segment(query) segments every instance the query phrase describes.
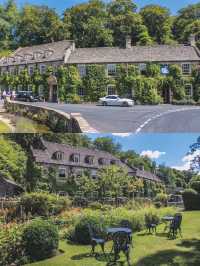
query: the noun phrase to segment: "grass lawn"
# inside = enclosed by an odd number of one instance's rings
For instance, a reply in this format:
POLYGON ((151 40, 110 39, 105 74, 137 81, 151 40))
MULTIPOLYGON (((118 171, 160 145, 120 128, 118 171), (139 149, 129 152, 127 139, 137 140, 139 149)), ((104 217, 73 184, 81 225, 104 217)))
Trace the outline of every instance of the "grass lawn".
MULTIPOLYGON (((131 252, 131 261, 133 266, 173 266, 193 266, 191 265, 200 266, 200 210, 195 212, 187 212, 183 213, 183 225, 182 223, 183 238, 178 237, 178 240, 169 240, 163 232, 163 225, 159 226, 158 229, 157 235, 147 235, 145 231, 134 234, 133 239, 134 247, 131 252)), ((28 265, 35 266, 108 266, 115 265, 107 263, 103 256, 97 259, 89 257, 90 247, 84 246, 70 245, 63 241, 60 243, 60 247, 65 253, 51 259, 28 265)), ((121 255, 119 266, 126 266, 125 258, 121 255)), ((108 243, 106 247, 106 251, 110 251, 111 243, 108 243)))
POLYGON ((10 133, 10 129, 6 124, 1 121, 0 122, 0 133, 10 133))

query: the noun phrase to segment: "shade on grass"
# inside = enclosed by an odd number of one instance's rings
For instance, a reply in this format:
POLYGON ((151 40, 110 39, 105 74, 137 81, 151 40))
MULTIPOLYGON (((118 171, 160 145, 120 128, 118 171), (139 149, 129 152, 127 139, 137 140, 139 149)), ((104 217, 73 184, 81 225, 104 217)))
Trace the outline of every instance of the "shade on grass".
MULTIPOLYGON (((147 235, 145 231, 135 234, 133 238, 134 246, 131 252, 131 261, 133 266, 174 266, 200 266, 200 211, 195 212, 187 212, 183 213, 183 226, 182 224, 183 236, 182 240, 180 237, 176 240, 169 240, 163 232, 163 225, 159 226, 157 235, 147 235)), ((35 266, 109 266, 104 257, 97 258, 97 259, 89 257, 90 247, 86 246, 70 245, 63 241, 60 244, 60 249, 64 250, 65 253, 51 259, 28 265, 35 266)), ((127 266, 125 257, 121 256, 121 265, 127 266)), ((110 252, 111 243, 106 245, 106 251, 110 252)))

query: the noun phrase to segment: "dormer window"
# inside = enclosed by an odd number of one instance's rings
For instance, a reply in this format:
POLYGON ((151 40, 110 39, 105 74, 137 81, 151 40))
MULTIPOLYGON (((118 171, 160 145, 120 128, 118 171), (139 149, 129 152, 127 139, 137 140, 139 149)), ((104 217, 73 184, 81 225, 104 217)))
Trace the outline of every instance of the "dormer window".
POLYGON ((108 64, 107 67, 107 72, 108 76, 115 76, 117 71, 117 69, 116 64, 108 64))
POLYGON ((81 162, 80 161, 80 155, 78 154, 72 154, 70 157, 70 162, 77 163, 81 162))
POLYGON ((36 60, 42 57, 43 53, 39 51, 35 52, 34 52, 33 56, 34 60, 36 60))
POLYGON ((111 160, 110 163, 112 165, 116 165, 117 163, 117 161, 115 160, 111 160))
POLYGON ((94 164, 94 157, 89 155, 85 157, 85 163, 90 165, 94 164))
POLYGON ((106 159, 102 158, 99 158, 98 161, 99 165, 106 165, 106 159))
POLYGON ((54 153, 52 157, 52 159, 57 160, 63 160, 64 154, 63 152, 58 151, 54 153))

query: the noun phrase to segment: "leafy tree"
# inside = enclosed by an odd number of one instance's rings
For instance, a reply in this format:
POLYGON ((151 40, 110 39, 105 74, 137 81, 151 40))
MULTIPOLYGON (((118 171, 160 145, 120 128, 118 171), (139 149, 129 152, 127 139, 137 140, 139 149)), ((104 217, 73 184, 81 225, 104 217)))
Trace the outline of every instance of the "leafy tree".
POLYGON ((101 138, 96 138, 94 141, 94 147, 99 150, 105 151, 113 154, 117 154, 121 149, 121 145, 119 143, 115 143, 112 138, 108 137, 99 137, 101 138))
POLYGON ((28 46, 32 45, 45 43, 62 40, 66 37, 68 33, 65 33, 65 29, 63 23, 54 9, 51 9, 46 6, 41 6, 25 5, 20 13, 20 20, 17 26, 17 31, 18 41, 19 45, 25 46, 28 45, 28 46))
MULTIPOLYGON (((180 42, 185 42, 187 41, 186 37, 187 38, 189 34, 188 29, 189 31, 189 25, 191 25, 194 21, 198 21, 200 17, 200 3, 198 3, 196 4, 187 6, 187 7, 182 9, 178 12, 178 16, 175 18, 173 26, 173 31, 175 38, 176 39, 180 42), (186 33, 187 31, 187 35, 186 33)), ((191 33, 193 32, 193 28, 191 26, 191 33)))
POLYGON ((152 37, 154 41, 160 44, 165 44, 171 42, 172 37, 171 30, 171 26, 170 13, 168 9, 160 6, 158 5, 148 5, 141 9, 140 13, 143 19, 144 23, 148 29, 148 34, 152 37))
POLYGON ((107 14, 105 10, 105 4, 100 0, 90 0, 89 2, 78 5, 66 10, 64 16, 64 22, 66 27, 70 28, 71 33, 72 37, 75 40, 77 47, 108 46, 112 45, 113 40, 112 36, 112 32, 107 26, 107 14))
POLYGON ((143 24, 142 19, 140 15, 136 13, 136 6, 133 2, 132 0, 118 0, 114 1, 111 1, 107 8, 108 12, 109 20, 109 27, 113 32, 113 36, 115 45, 120 46, 124 46, 126 37, 129 36, 131 37, 134 44, 138 43, 143 45, 150 44, 151 42, 151 38, 149 37, 147 29, 145 25, 143 24))
POLYGON ((0 156, 0 174, 1 176, 15 181, 21 184, 24 184, 24 176, 26 169, 25 165, 26 165, 27 156, 20 146, 14 142, 6 138, 7 137, 0 136, 0 145, 1 149, 0 156))

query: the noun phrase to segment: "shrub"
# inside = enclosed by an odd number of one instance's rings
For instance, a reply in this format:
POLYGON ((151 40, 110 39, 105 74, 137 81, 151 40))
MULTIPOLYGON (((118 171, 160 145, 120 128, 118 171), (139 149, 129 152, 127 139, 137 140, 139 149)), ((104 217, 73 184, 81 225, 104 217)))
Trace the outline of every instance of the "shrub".
POLYGON ((156 195, 155 200, 156 203, 159 202, 162 204, 160 205, 167 206, 168 197, 167 194, 161 193, 160 193, 156 195))
POLYGON ((28 259, 25 256, 24 247, 22 243, 22 226, 12 226, 11 228, 6 230, 2 229, 0 229, 0 266, 8 266, 12 264, 13 263, 20 266, 26 263, 28 263, 28 259))
POLYGON ((196 102, 194 100, 190 99, 185 99, 181 100, 173 100, 172 103, 174 105, 196 105, 196 102))
POLYGON ((195 190, 191 189, 188 189, 184 191, 183 195, 183 199, 184 205, 186 210, 200 210, 200 196, 195 190))
POLYGON ((68 102, 73 104, 77 104, 81 103, 81 99, 79 95, 75 94, 68 94, 66 100, 68 102))
POLYGON ((59 237, 58 231, 56 226, 54 225, 49 221, 42 220, 37 218, 27 225, 24 230, 22 235, 22 239, 25 247, 26 253, 33 261, 38 260, 45 259, 53 255, 53 252, 58 249, 59 237))
POLYGON ((200 176, 194 176, 190 181, 189 186, 190 184, 190 187, 199 193, 200 193, 200 176))
POLYGON ((58 196, 54 194, 50 194, 41 192, 40 193, 36 192, 34 193, 27 193, 22 196, 19 205, 23 207, 26 213, 26 214, 31 213, 31 215, 36 216, 47 216, 50 214, 58 214, 67 209, 70 205, 71 204, 69 200, 65 197, 58 196))

